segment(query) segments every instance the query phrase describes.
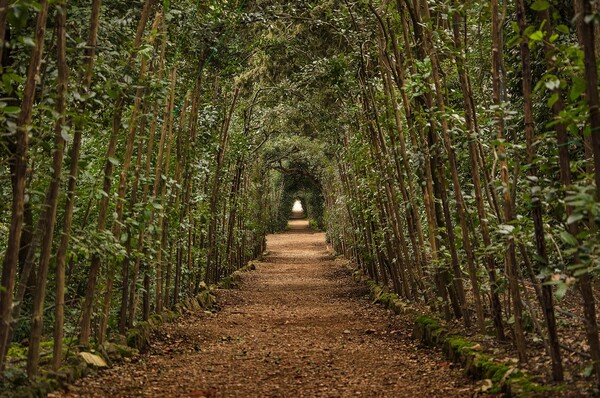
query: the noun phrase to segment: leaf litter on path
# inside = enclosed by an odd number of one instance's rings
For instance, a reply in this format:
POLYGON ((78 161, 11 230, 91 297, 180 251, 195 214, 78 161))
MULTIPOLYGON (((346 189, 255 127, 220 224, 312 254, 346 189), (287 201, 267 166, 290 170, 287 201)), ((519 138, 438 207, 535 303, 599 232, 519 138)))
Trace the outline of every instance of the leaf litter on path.
POLYGON ((217 295, 222 310, 216 314, 196 313, 164 326, 153 337, 151 350, 136 362, 118 366, 79 381, 68 389, 53 396, 126 397, 346 397, 355 396, 378 397, 471 397, 482 389, 463 375, 460 369, 444 360, 441 353, 420 347, 410 336, 412 326, 409 320, 392 314, 378 305, 371 303, 364 289, 353 281, 349 272, 336 263, 327 252, 324 233, 312 233, 304 220, 293 220, 289 232, 268 236, 269 255, 257 265, 257 270, 245 274, 240 290, 218 290, 217 295))

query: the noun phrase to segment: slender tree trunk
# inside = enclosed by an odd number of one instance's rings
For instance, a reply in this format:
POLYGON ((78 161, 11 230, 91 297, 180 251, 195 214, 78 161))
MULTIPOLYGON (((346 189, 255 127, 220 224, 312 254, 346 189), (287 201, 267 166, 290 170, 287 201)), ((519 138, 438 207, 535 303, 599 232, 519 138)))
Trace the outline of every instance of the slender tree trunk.
MULTIPOLYGON (((460 15, 457 10, 454 14, 453 29, 454 41, 456 54, 455 59, 463 96, 465 112, 464 110, 466 128, 470 136, 468 138, 469 157, 473 182, 480 227, 484 245, 487 249, 491 244, 491 240, 488 223, 488 216, 486 211, 483 197, 477 150, 478 146, 476 142, 478 139, 476 129, 476 114, 475 109, 470 92, 470 86, 465 67, 464 51, 460 33, 461 19, 460 15)), ((491 312, 493 322, 496 335, 499 340, 504 340, 505 338, 502 320, 502 311, 498 291, 496 272, 496 265, 490 254, 484 256, 490 282, 491 312)), ((459 1, 464 5, 464 0, 459 1)))
MULTIPOLYGON (((70 151, 70 167, 67 194, 63 224, 63 232, 56 256, 56 296, 53 364, 54 369, 60 368, 62 359, 62 339, 64 332, 64 305, 65 283, 65 266, 71 231, 76 194, 76 187, 82 138, 82 124, 75 125, 73 142, 70 151)), ((81 93, 86 94, 91 86, 96 55, 96 47, 100 17, 101 0, 93 0, 88 39, 87 41, 84 66, 84 73, 81 88, 81 93)), ((85 113, 85 101, 80 108, 81 113, 85 113)))
MULTIPOLYGON (((20 318, 26 295, 33 296, 33 292, 36 283, 35 266, 36 256, 41 237, 46 228, 47 221, 45 212, 43 210, 34 229, 33 229, 33 214, 31 202, 29 200, 24 206, 24 223, 20 241, 19 258, 19 278, 16 282, 16 294, 13 299, 14 305, 12 312, 12 318, 13 320, 8 340, 12 342, 13 333, 17 323, 20 318)), ((10 170, 13 177, 15 176, 14 170, 10 170)))
POLYGON ((423 276, 423 269, 425 266, 425 250, 423 246, 424 236, 419 218, 417 200, 407 152, 405 138, 399 109, 395 94, 389 74, 390 67, 385 75, 384 83, 387 87, 389 97, 391 101, 391 107, 393 112, 396 129, 398 136, 396 139, 390 131, 390 140, 394 149, 393 157, 395 161, 397 177, 399 181, 406 203, 406 211, 408 220, 412 224, 411 231, 416 231, 416 234, 411 233, 411 241, 416 258, 418 270, 421 277, 423 276), (400 145, 400 153, 397 152, 397 141, 400 145), (403 167, 407 177, 403 176, 402 169, 403 167), (408 185, 408 190, 405 186, 408 185))
MULTIPOLYGON (((450 137, 440 77, 440 69, 437 54, 433 46, 432 33, 430 29, 425 29, 424 43, 426 50, 429 54, 432 64, 432 75, 435 88, 437 106, 441 114, 440 121, 442 129, 442 135, 448 157, 448 163, 450 171, 462 235, 462 241, 467 260, 467 268, 472 287, 472 292, 475 304, 477 315, 477 324, 481 332, 485 334, 485 329, 483 305, 479 289, 479 282, 477 276, 477 270, 473 250, 471 246, 471 239, 469 235, 468 223, 464 200, 458 174, 458 167, 451 137, 450 137)), ((422 5, 426 23, 430 22, 429 7, 427 1, 423 1, 422 5)))
POLYGON ((7 24, 7 20, 9 5, 10 0, 0 0, 0 60, 4 59, 3 58, 4 52, 4 48, 6 47, 7 41, 5 43, 6 36, 7 24))
POLYGON ((25 189, 27 174, 29 135, 35 93, 44 47, 44 43, 48 13, 48 0, 40 0, 39 4, 40 8, 37 18, 35 32, 35 43, 30 60, 24 87, 23 97, 17 123, 15 161, 15 170, 13 194, 11 210, 11 220, 9 228, 8 243, 4 258, 1 280, 0 284, 3 288, 0 293, 0 370, 4 369, 7 350, 10 344, 9 337, 11 325, 12 298, 15 282, 15 276, 18 263, 20 245, 19 244, 23 228, 23 219, 25 196, 25 189))
MULTIPOLYGON (((147 204, 151 186, 154 186, 147 181, 150 181, 152 162, 156 137, 157 123, 159 112, 160 112, 158 102, 154 102, 153 109, 149 130, 149 137, 146 152, 144 178, 145 182, 143 188, 142 198, 141 203, 147 204)), ((132 273, 131 285, 129 290, 128 321, 129 326, 133 325, 136 315, 137 303, 136 296, 138 275, 142 266, 142 261, 141 256, 137 256, 135 261, 132 273)), ((143 265, 144 274, 143 283, 144 287, 143 300, 143 318, 147 321, 149 314, 149 279, 148 274, 149 268, 147 263, 143 265)), ((164 60, 166 49, 166 40, 162 40, 160 46, 160 55, 158 61, 158 67, 157 80, 162 81, 165 72, 164 65, 164 60)), ((146 228, 141 227, 138 236, 136 249, 138 253, 143 253, 146 235, 146 228)), ((162 154, 164 143, 164 137, 161 133, 158 156, 162 159, 162 154)), ((152 214, 148 223, 152 222, 154 214, 152 214)), ((155 194, 153 189, 152 193, 155 194)))
MULTIPOLYGON (((591 130, 591 139, 594 168, 594 177, 596 188, 596 200, 600 202, 600 101, 598 91, 598 80, 597 63, 595 53, 595 42, 600 39, 595 37, 594 24, 586 22, 585 18, 593 13, 591 0, 574 0, 575 12, 581 11, 576 17, 576 23, 578 28, 580 43, 584 52, 584 71, 586 83, 586 99, 589 109, 589 122, 591 130)), ((591 283, 591 275, 587 273, 579 277, 579 286, 584 304, 584 312, 586 332, 595 371, 597 384, 600 385, 600 344, 598 333, 596 306, 591 283)))
MULTIPOLYGON (((452 305, 456 317, 463 317, 466 325, 470 325, 470 320, 465 310, 464 290, 462 280, 462 272, 459 268, 458 260, 454 243, 454 234, 447 201, 445 177, 440 163, 437 146, 433 144, 438 141, 435 136, 437 123, 432 114, 433 102, 431 93, 420 96, 415 103, 411 104, 404 93, 403 86, 403 71, 400 64, 401 57, 394 40, 393 43, 396 62, 397 77, 409 125, 418 111, 427 113, 424 117, 428 118, 431 125, 427 134, 422 121, 417 120, 411 127, 418 133, 413 138, 413 145, 420 145, 426 166, 424 175, 423 196, 426 207, 433 260, 439 259, 439 249, 441 245, 437 238, 439 228, 445 228, 449 242, 448 246, 452 260, 452 268, 456 278, 451 278, 447 269, 442 266, 437 268, 434 279, 438 294, 443 300, 442 308, 448 320, 450 316, 448 302, 452 305), (435 200, 437 195, 442 201, 442 206, 435 200), (421 109, 423 105, 427 110, 421 109)), ((406 18, 402 18, 402 27, 406 49, 413 45, 420 59, 425 59, 426 55, 425 46, 426 39, 423 30, 420 13, 420 7, 417 3, 412 4, 406 0, 402 3, 398 0, 397 7, 400 14, 404 16, 404 10, 408 11, 412 20, 415 42, 411 43, 406 18)), ((408 68, 411 73, 415 72, 414 60, 408 57, 408 68)), ((413 54, 409 49, 408 54, 413 54)))
MULTIPOLYGON (((536 139, 535 132, 535 123, 533 114, 532 93, 532 74, 528 35, 521 35, 520 50, 522 65, 522 87, 524 110, 524 117, 527 151, 527 158, 530 165, 529 174, 537 177, 537 167, 535 163, 535 152, 534 143, 536 139)), ((553 379, 557 381, 563 381, 563 371, 554 308, 552 286, 542 283, 541 302, 548 334, 548 352, 551 358, 553 379)), ((539 263, 537 268, 538 272, 548 264, 548 259, 545 240, 545 235, 542 214, 542 207, 541 198, 532 194, 532 212, 536 243, 536 249, 539 263)), ((524 33, 527 26, 525 5, 523 0, 516 0, 517 21, 520 31, 524 33)))
MULTIPOLYGON (((155 312, 160 313, 163 309, 163 294, 162 255, 166 248, 166 231, 169 224, 165 225, 164 220, 166 203, 165 200, 167 179, 161 184, 161 209, 159 215, 158 226, 161 236, 159 248, 157 252, 156 269, 156 293, 155 312)), ((169 100, 167 102, 167 106, 165 116, 163 130, 167 128, 166 149, 166 153, 163 170, 165 177, 169 175, 171 149, 171 140, 173 129, 173 116, 176 82, 176 67, 173 66, 170 73, 170 80, 171 84, 169 100)), ((161 173, 155 174, 155 188, 159 188, 156 184, 161 180, 161 173)), ((155 189, 155 199, 157 192, 155 189)))
MULTIPOLYGON (((137 271, 134 278, 130 278, 131 271, 130 267, 133 256, 133 238, 132 236, 133 228, 128 225, 127 230, 126 252, 128 253, 123 261, 121 269, 122 276, 121 293, 121 299, 119 315, 119 333, 124 334, 128 326, 127 319, 127 314, 129 294, 129 285, 130 279, 134 280, 134 284, 137 277, 137 271)), ((141 178, 141 170, 143 151, 144 148, 143 143, 145 140, 138 138, 138 141, 136 150, 137 154, 135 168, 135 172, 128 212, 134 214, 134 209, 138 201, 140 180, 141 178)), ((144 116, 139 129, 142 133, 146 131, 146 120, 147 109, 143 111, 144 116)))
MULTIPOLYGON (((121 241, 122 228, 124 217, 125 198, 130 167, 132 162, 134 146, 139 123, 141 117, 140 112, 143 108, 143 103, 145 91, 145 82, 147 78, 147 59, 142 57, 139 74, 139 86, 136 91, 132 113, 130 119, 129 128, 126 140, 125 153, 122 165, 117 192, 117 200, 115 208, 116 219, 113 222, 112 229, 112 233, 116 241, 121 241)), ((106 336, 107 327, 108 323, 115 275, 111 271, 109 274, 103 302, 103 307, 98 338, 98 343, 102 344, 106 336)), ((152 26, 151 32, 151 36, 148 40, 149 45, 154 45, 157 33, 162 22, 162 13, 157 13, 152 26)), ((122 265, 128 264, 125 260, 122 265)))
POLYGON ((374 95, 366 80, 366 75, 362 81, 362 85, 364 93, 364 102, 365 114, 369 131, 370 148, 372 152, 372 156, 382 176, 385 189, 386 200, 381 199, 385 206, 385 213, 392 227, 395 245, 398 251, 391 253, 389 259, 393 262, 389 265, 391 278, 396 278, 399 271, 403 286, 401 291, 395 279, 393 284, 397 287, 397 292, 411 299, 416 294, 417 278, 414 274, 412 268, 406 265, 409 259, 408 248, 406 242, 399 212, 399 207, 396 196, 396 191, 391 182, 391 177, 393 174, 390 169, 389 160, 390 156, 384 140, 379 121, 379 112, 374 95))
MULTIPOLYGON (((103 185, 102 191, 104 192, 99 202, 98 207, 99 211, 98 222, 96 229, 96 233, 101 233, 105 230, 107 221, 109 201, 112 184, 113 163, 117 145, 118 133, 120 129, 120 118, 124 101, 119 101, 116 105, 115 115, 113 119, 112 133, 109 142, 104 170, 103 185)), ((88 275, 86 293, 83 305, 80 336, 80 345, 88 345, 89 340, 91 333, 91 321, 93 310, 95 292, 101 264, 101 257, 97 254, 93 254, 92 256, 90 269, 88 275)))
MULTIPOLYGON (((112 130, 107 150, 106 162, 104 168, 103 187, 102 189, 104 193, 98 204, 98 220, 96 230, 99 233, 103 232, 106 227, 110 194, 112 186, 113 163, 116 151, 118 137, 121 130, 121 122, 123 111, 125 104, 125 93, 120 93, 115 102, 112 124, 112 130)), ((89 340, 91 333, 91 320, 93 309, 93 304, 101 262, 99 255, 95 254, 92 256, 85 297, 82 310, 80 337, 79 341, 81 345, 88 345, 89 340)), ((141 44, 143 33, 149 18, 150 10, 153 0, 147 0, 144 5, 138 24, 136 35, 133 45, 133 49, 129 59, 129 65, 132 65, 137 54, 137 50, 141 44)))
MULTIPOLYGON (((188 185, 182 181, 184 169, 187 165, 187 154, 189 143, 189 132, 186 126, 187 109, 190 99, 191 92, 188 92, 185 97, 181 111, 178 126, 176 156, 177 160, 175 178, 177 185, 175 189, 175 197, 170 202, 169 208, 179 211, 179 225, 183 225, 187 208, 187 203, 180 203, 186 200, 184 197, 185 192, 183 188, 188 185)), ((183 252, 183 242, 181 238, 181 228, 177 228, 176 237, 174 245, 176 252, 174 290, 173 297, 173 304, 177 303, 180 289, 182 260, 183 252)), ((165 299, 169 298, 170 288, 166 289, 165 299)))
MULTIPOLYGON (((505 255, 505 259, 510 292, 512 300, 514 316, 514 327, 515 343, 520 361, 525 362, 527 357, 526 352, 526 344, 523 330, 522 311, 522 304, 520 296, 518 279, 519 273, 519 268, 516 260, 515 243, 513 238, 509 236, 505 255)), ((501 108, 503 104, 503 89, 504 83, 500 79, 500 73, 502 66, 501 28, 499 20, 498 0, 491 0, 492 24, 492 68, 493 96, 494 104, 501 108)), ((513 201, 511 194, 510 179, 505 144, 500 144, 498 149, 500 158, 500 169, 504 195, 504 222, 510 223, 514 220, 513 201)), ((497 132, 499 140, 505 140, 504 129, 503 116, 500 110, 497 115, 497 132)))
MULTIPOLYGON (((397 148, 396 139, 391 123, 387 123, 391 149, 390 151, 379 128, 379 146, 384 150, 384 159, 394 159, 395 169, 389 165, 386 175, 392 175, 396 172, 395 178, 398 182, 405 205, 405 213, 409 238, 414 254, 414 265, 407 267, 412 279, 411 285, 414 296, 417 292, 417 287, 423 291, 422 277, 423 273, 422 269, 424 253, 422 248, 423 236, 416 214, 416 206, 412 207, 416 202, 413 196, 413 187, 409 169, 406 170, 409 189, 407 189, 397 148)), ((380 70, 383 80, 386 117, 391 120, 390 109, 391 107, 399 139, 402 153, 406 153, 402 124, 390 75, 393 70, 387 51, 388 36, 385 24, 377 11, 372 7, 372 11, 376 16, 380 24, 379 56, 381 65, 380 70)), ((395 194, 389 193, 395 208, 394 214, 400 224, 399 208, 395 194)), ((409 160, 405 156, 404 161, 405 167, 409 160)), ((391 181, 386 186, 391 189, 391 181)))
POLYGON ((215 172, 214 173, 210 201, 210 219, 207 238, 208 244, 206 259, 206 275, 205 280, 207 284, 213 283, 217 282, 217 263, 215 262, 216 248, 217 217, 218 199, 221 180, 221 171, 227 149, 229 137, 229 128, 230 124, 240 91, 237 87, 234 93, 229 111, 223 123, 221 131, 221 136, 215 172))
POLYGON ((39 362, 39 347, 41 342, 43 325, 44 305, 48 271, 51 253, 58 202, 58 195, 60 186, 65 144, 62 133, 66 123, 66 98, 68 87, 68 78, 69 72, 66 57, 66 34, 67 4, 66 0, 58 2, 58 9, 56 15, 57 45, 58 59, 57 57, 58 74, 56 112, 59 116, 54 125, 55 143, 55 148, 53 156, 53 173, 51 182, 46 195, 44 217, 47 221, 46 228, 42 237, 41 253, 38 268, 36 290, 34 297, 32 323, 29 340, 27 367, 27 373, 30 378, 37 375, 39 362))
MULTIPOLYGON (((139 88, 135 100, 134 107, 130 123, 122 169, 120 175, 117 196, 117 201, 115 210, 116 218, 113 222, 112 233, 116 242, 121 240, 124 213, 125 197, 127 185, 128 175, 132 160, 134 143, 138 125, 139 111, 142 102, 143 88, 139 88)), ((102 312, 98 337, 98 343, 102 344, 106 336, 110 307, 112 296, 112 290, 114 283, 114 274, 109 272, 104 296, 102 312)), ((145 59, 142 63, 142 70, 141 74, 143 75, 145 71, 145 59)))
MULTIPOLYGON (((584 53, 584 73, 586 81, 586 99, 589 109, 589 120, 591 131, 591 151, 593 156, 594 168, 594 179, 596 187, 600 187, 600 101, 598 91, 598 80, 597 63, 595 53, 595 47, 597 38, 595 36, 595 22, 587 22, 585 18, 593 14, 592 3, 590 0, 574 0, 576 16, 576 22, 579 33, 579 41, 584 53)), ((596 189, 596 199, 600 202, 600 189, 596 189)))

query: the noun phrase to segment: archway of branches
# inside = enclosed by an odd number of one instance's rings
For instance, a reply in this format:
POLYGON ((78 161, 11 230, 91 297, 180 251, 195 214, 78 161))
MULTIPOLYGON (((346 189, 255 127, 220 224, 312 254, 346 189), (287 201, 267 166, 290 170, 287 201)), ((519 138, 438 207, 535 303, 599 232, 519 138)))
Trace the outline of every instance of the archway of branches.
POLYGON ((586 339, 596 376, 600 382, 600 350, 594 281, 599 271, 600 119, 598 112, 598 2, 586 1, 506 1, 242 1, 135 1, 133 5, 115 0, 80 2, 26 0, 0 9, 0 31, 12 45, 2 46, 1 125, 0 243, 4 253, 0 292, 0 369, 4 366, 10 343, 29 341, 28 375, 37 375, 45 320, 56 323, 54 368, 60 368, 65 323, 83 346, 121 332, 196 295, 203 284, 215 284, 262 253, 266 234, 284 229, 294 200, 299 197, 314 226, 325 230, 334 249, 355 263, 362 274, 394 292, 396 298, 418 303, 445 320, 458 319, 469 333, 494 334, 500 342, 512 338, 519 360, 526 362, 531 341, 545 341, 554 379, 562 379, 561 337, 572 330, 578 342, 586 339), (569 294, 581 296, 582 306, 568 309, 586 318, 574 328, 555 303, 569 294), (44 313, 48 299, 54 300, 55 315, 44 313), (527 331, 527 319, 535 319, 535 330, 527 331))

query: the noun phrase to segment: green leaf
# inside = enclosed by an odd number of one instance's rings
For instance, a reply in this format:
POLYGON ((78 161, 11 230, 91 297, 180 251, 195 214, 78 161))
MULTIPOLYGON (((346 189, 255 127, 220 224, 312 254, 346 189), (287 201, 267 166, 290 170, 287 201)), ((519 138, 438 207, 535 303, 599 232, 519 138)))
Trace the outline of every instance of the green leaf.
POLYGON ((563 242, 569 245, 575 246, 576 244, 577 246, 577 239, 567 231, 563 231, 560 233, 560 237, 563 242))
POLYGON ((113 157, 108 157, 108 161, 112 164, 116 166, 120 165, 120 161, 117 159, 113 157))
POLYGON ((536 31, 529 35, 529 38, 534 41, 539 41, 543 40, 544 36, 543 32, 539 30, 536 31))
POLYGON ((559 94, 555 92, 555 93, 552 94, 550 98, 549 98, 547 103, 548 107, 553 107, 553 105, 557 102, 559 98, 559 94))
POLYGON ((33 1, 28 4, 28 5, 30 8, 37 12, 41 12, 42 8, 41 4, 37 1, 33 1))
POLYGON ((16 114, 20 112, 20 108, 17 106, 8 106, 4 108, 3 107, 3 112, 9 114, 16 114))
POLYGON ((558 285, 557 283, 557 288, 555 292, 555 296, 559 301, 562 300, 567 292, 569 286, 565 283, 559 283, 558 285))
POLYGON ((583 219, 583 214, 579 213, 574 213, 569 216, 566 221, 569 225, 579 221, 582 219, 583 219))
POLYGON ((498 226, 498 233, 505 234, 503 235, 508 235, 512 233, 514 231, 515 227, 511 225, 506 224, 502 224, 498 226))
POLYGON ((537 0, 531 5, 531 9, 537 11, 542 11, 547 10, 550 6, 549 2, 545 0, 537 0))
POLYGON ((565 25, 561 25, 563 24, 556 26, 556 30, 562 33, 566 34, 570 34, 570 32, 569 28, 565 25))
POLYGON ((574 101, 574 100, 578 99, 581 95, 581 94, 585 92, 587 84, 584 78, 580 77, 575 77, 570 91, 569 94, 570 99, 574 101))
POLYGON ((69 133, 68 128, 67 129, 64 125, 63 128, 61 130, 61 136, 65 142, 70 143, 72 142, 72 137, 69 133))
POLYGON ((30 37, 23 37, 22 40, 23 44, 30 47, 35 47, 35 41, 30 37))

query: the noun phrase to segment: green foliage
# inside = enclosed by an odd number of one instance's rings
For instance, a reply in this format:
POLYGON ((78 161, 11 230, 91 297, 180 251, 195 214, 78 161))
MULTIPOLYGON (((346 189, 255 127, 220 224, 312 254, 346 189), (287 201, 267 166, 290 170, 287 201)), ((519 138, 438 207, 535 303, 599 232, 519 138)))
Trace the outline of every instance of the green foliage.
MULTIPOLYGON (((294 201, 300 199, 313 229, 324 230, 335 251, 353 259, 372 278, 379 301, 416 300, 447 313, 460 295, 456 290, 468 273, 470 288, 486 297, 508 294, 507 247, 518 247, 517 262, 532 264, 532 276, 548 280, 557 298, 562 299, 583 275, 596 275, 600 268, 599 205, 595 196, 593 163, 587 146, 590 133, 583 52, 578 43, 570 3, 539 0, 529 2, 524 32, 518 26, 514 2, 503 3, 501 93, 495 93, 491 56, 494 47, 489 2, 427 2, 431 19, 420 21, 393 2, 287 1, 164 1, 154 5, 139 48, 132 48, 143 1, 106 0, 101 9, 99 37, 90 88, 84 87, 90 7, 86 2, 69 2, 67 62, 71 73, 67 103, 67 124, 60 132, 69 149, 78 130, 83 136, 80 159, 65 156, 54 241, 62 237, 69 167, 76 160, 79 165, 68 264, 66 332, 77 335, 79 310, 87 291, 92 257, 101 260, 94 298, 94 325, 106 316, 109 334, 118 331, 122 290, 135 290, 135 321, 143 321, 161 300, 169 305, 195 297, 201 283, 212 275, 230 284, 229 275, 263 252, 266 233, 285 230, 294 201), (528 144, 525 132, 520 43, 525 37, 531 54, 532 99, 535 137, 528 144), (547 259, 537 255, 532 209, 541 208, 547 259), (562 148, 569 152, 571 183, 564 187, 559 162, 562 148), (455 16, 464 19, 458 28, 463 48, 456 48, 452 21, 455 16), (508 221, 502 206, 506 193, 513 203, 508 221), (559 145, 557 127, 565 127, 568 143, 559 145), (464 98, 460 65, 466 72, 469 94, 464 98), (465 264, 472 253, 475 270, 470 275, 465 264), (106 151, 112 136, 116 137, 114 154, 106 151), (133 148, 128 148, 126 135, 134 130, 133 148), (482 192, 476 192, 475 173, 481 178, 482 192), (490 244, 484 242, 483 230, 490 232, 490 244), (550 21, 538 19, 548 10, 550 21), (461 227, 460 208, 467 222, 461 227), (99 223, 105 210, 109 221, 99 223)), ((2 67, 0 123, 6 133, 0 139, 0 248, 6 248, 11 211, 14 140, 39 4, 30 0, 11 1, 8 13, 10 41, 2 67)), ((41 215, 52 170, 50 159, 55 150, 51 128, 59 117, 55 108, 58 77, 54 35, 48 34, 29 134, 27 197, 25 231, 33 233, 41 215)), ((29 335, 32 292, 28 289, 14 338, 19 341, 29 335)), ((129 340, 140 344, 146 337, 131 331, 129 340)), ((505 369, 485 369, 493 380, 505 369)), ((45 312, 47 335, 54 315, 45 312)), ((51 271, 48 287, 55 288, 55 276, 51 271)), ((423 318, 417 321, 433 327, 435 321, 423 318)), ((47 302, 55 299, 49 288, 47 302)))

